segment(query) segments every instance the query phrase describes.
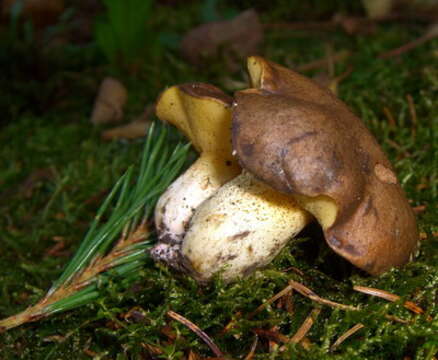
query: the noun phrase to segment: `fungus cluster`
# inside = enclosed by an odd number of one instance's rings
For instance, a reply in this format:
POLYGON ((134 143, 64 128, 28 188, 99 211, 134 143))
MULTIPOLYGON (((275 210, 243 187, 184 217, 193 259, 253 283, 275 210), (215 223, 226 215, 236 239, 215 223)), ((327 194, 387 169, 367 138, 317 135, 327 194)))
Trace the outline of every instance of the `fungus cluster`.
POLYGON ((378 275, 395 266, 400 266, 408 262, 417 245, 418 234, 414 215, 389 161, 367 128, 347 107, 328 90, 297 73, 259 57, 250 57, 247 64, 252 87, 235 93, 233 99, 214 86, 198 83, 170 87, 158 99, 156 113, 161 120, 174 125, 186 135, 200 154, 199 158, 160 198, 155 211, 155 220, 160 242, 150 251, 155 259, 190 274, 200 282, 204 282, 220 271, 224 280, 230 281, 246 275, 270 262, 292 238, 315 218, 321 226, 327 243, 333 250, 356 266, 373 275, 378 275))

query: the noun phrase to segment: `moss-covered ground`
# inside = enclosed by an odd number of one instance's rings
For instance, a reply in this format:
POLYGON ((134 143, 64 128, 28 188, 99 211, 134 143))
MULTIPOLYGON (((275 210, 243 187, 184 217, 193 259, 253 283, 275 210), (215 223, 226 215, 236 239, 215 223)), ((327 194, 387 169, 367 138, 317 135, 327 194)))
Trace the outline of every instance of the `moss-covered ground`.
MULTIPOLYGON (((351 73, 338 85, 338 95, 360 116, 376 137, 394 165, 401 183, 416 211, 422 240, 418 257, 402 269, 395 269, 379 277, 369 277, 329 252, 317 229, 311 229, 290 244, 270 266, 247 279, 228 285, 219 282, 202 288, 189 278, 151 263, 144 267, 135 285, 121 292, 117 284, 110 285, 99 302, 0 334, 0 359, 183 359, 191 350, 205 357, 214 356, 201 339, 184 326, 165 315, 170 309, 186 317, 208 333, 222 351, 233 358, 245 358, 254 340, 254 329, 269 329, 287 336, 293 335, 314 307, 322 308, 307 336, 309 346, 290 344, 282 353, 260 336, 253 359, 433 359, 438 349, 437 295, 438 281, 438 66, 438 39, 432 40, 398 57, 379 59, 378 54, 413 40, 426 31, 423 23, 378 23, 373 33, 348 35, 342 30, 323 32, 267 30, 261 54, 270 59, 286 65, 301 65, 327 56, 327 49, 351 51, 349 58, 334 65, 334 75, 340 75, 351 67, 351 73), (248 320, 247 315, 288 284, 290 278, 302 283, 324 298, 361 307, 359 311, 345 311, 320 305, 294 292, 292 297, 293 312, 275 303, 248 320), (353 291, 354 284, 386 290, 414 302, 426 311, 422 316, 403 308, 403 300, 393 303, 353 291), (331 353, 330 347, 337 338, 359 322, 365 326, 331 353), (385 313, 400 318, 403 322, 387 318, 385 313), (304 275, 284 269, 298 268, 304 275), (234 326, 223 330, 234 319, 234 326)), ((0 142, 0 315, 5 317, 20 311, 40 298, 56 278, 77 247, 105 194, 127 166, 138 160, 143 140, 103 142, 100 137, 101 129, 90 125, 89 116, 99 82, 110 70, 92 42, 86 46, 66 45, 41 53, 27 45, 2 58, 0 142), (44 67, 42 79, 34 76, 37 66, 44 67)), ((126 117, 137 114, 145 105, 153 103, 160 91, 168 85, 191 81, 206 81, 222 87, 225 71, 219 59, 196 69, 181 59, 176 49, 167 48, 148 61, 140 72, 124 79, 130 94, 126 117)), ((152 27, 176 33, 184 32, 201 21, 197 1, 177 6, 155 6, 152 27)), ((286 2, 278 1, 269 9, 261 9, 263 22, 287 21, 286 2)), ((334 7, 315 11, 318 20, 335 11, 334 7)), ((244 71, 228 75, 232 80, 245 81, 244 71)), ((360 16, 359 9, 347 9, 360 16)), ((307 7, 306 16, 313 13, 307 7)))

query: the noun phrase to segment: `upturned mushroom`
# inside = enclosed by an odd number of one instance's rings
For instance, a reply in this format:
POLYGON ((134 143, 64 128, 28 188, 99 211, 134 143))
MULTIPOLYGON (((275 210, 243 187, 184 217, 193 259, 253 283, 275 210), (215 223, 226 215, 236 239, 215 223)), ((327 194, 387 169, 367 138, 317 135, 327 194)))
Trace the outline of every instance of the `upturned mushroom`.
POLYGON ((365 125, 339 100, 329 91, 293 71, 258 57, 250 57, 247 62, 252 88, 236 92, 232 108, 232 149, 243 170, 242 174, 223 185, 197 207, 184 235, 178 256, 179 265, 200 281, 207 281, 220 270, 225 280, 230 281, 245 275, 269 262, 308 221, 310 212, 321 226, 327 243, 333 250, 356 266, 373 275, 378 275, 395 266, 400 266, 408 262, 417 246, 418 236, 414 215, 389 161, 365 125))

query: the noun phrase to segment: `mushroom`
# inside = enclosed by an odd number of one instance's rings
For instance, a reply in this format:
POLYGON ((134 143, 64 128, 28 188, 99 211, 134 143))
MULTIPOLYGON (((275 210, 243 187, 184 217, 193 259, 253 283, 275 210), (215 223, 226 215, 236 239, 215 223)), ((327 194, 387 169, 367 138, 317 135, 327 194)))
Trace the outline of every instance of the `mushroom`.
POLYGON ((408 262, 418 243, 418 234, 414 216, 390 163, 365 125, 339 100, 329 91, 293 71, 258 57, 250 57, 247 62, 252 87, 235 93, 232 111, 232 139, 233 151, 243 169, 242 174, 223 185, 197 207, 185 233, 177 255, 179 265, 201 282, 207 281, 220 270, 224 279, 230 281, 250 273, 255 269, 267 264, 308 222, 310 212, 321 226, 327 243, 334 251, 358 267, 373 275, 378 275, 395 266, 400 266, 408 262))
POLYGON ((373 275, 378 275, 395 266, 400 266, 408 262, 417 245, 418 237, 415 217, 390 163, 374 138, 359 118, 354 115, 345 104, 335 97, 332 93, 293 71, 258 57, 250 57, 247 62, 253 88, 237 92, 233 112, 233 145, 241 166, 278 191, 292 195, 302 207, 312 213, 321 225, 328 245, 337 253, 358 267, 373 275), (262 159, 254 154, 264 154, 262 159))
POLYGON ((155 224, 158 231, 159 243, 150 251, 153 258, 179 268, 177 257, 180 245, 191 217, 196 208, 226 182, 238 174, 241 170, 236 161, 231 154, 231 110, 232 99, 215 86, 199 83, 174 86, 163 92, 156 105, 156 114, 162 120, 175 126, 189 138, 200 156, 196 162, 166 190, 157 203, 155 210, 155 224))

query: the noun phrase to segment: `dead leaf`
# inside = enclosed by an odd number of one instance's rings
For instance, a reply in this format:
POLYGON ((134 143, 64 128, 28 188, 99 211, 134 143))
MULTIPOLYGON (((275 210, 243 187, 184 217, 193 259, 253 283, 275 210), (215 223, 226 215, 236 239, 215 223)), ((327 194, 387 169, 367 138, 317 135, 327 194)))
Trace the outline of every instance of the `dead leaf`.
POLYGON ((101 136, 103 140, 124 139, 133 139, 145 136, 150 124, 150 122, 146 123, 134 121, 126 125, 119 126, 109 130, 104 131, 101 136))
POLYGON ((391 12, 393 5, 394 1, 392 0, 362 0, 362 4, 365 9, 366 12, 368 17, 372 19, 381 18, 387 15, 391 12))
POLYGON ((212 22, 201 25, 188 32, 184 37, 181 44, 184 57, 191 63, 195 65, 200 65, 207 59, 223 56, 229 70, 234 71, 239 68, 241 59, 249 55, 254 55, 263 39, 263 28, 259 20, 258 14, 252 9, 243 12, 231 20, 226 21, 212 22))
POLYGON ((96 125, 99 124, 111 123, 120 121, 123 117, 123 108, 127 100, 127 90, 121 82, 114 78, 110 77, 106 77, 102 82, 100 86, 91 117, 91 122, 96 125))
POLYGON ((133 139, 145 136, 148 129, 152 122, 148 119, 154 110, 154 106, 150 105, 151 106, 147 106, 142 114, 134 119, 131 123, 113 128, 105 131, 102 133, 102 137, 104 140, 123 139, 133 139))
POLYGON ((414 0, 416 1, 408 0, 394 0, 393 8, 393 12, 397 14, 408 15, 408 14, 417 19, 428 19, 429 21, 436 22, 438 19, 438 2, 434 0, 414 0))

